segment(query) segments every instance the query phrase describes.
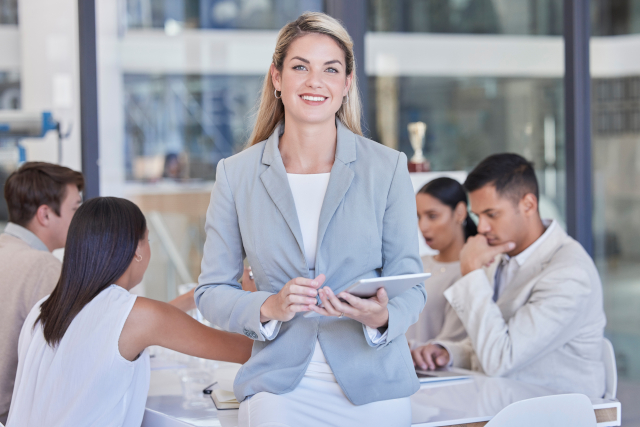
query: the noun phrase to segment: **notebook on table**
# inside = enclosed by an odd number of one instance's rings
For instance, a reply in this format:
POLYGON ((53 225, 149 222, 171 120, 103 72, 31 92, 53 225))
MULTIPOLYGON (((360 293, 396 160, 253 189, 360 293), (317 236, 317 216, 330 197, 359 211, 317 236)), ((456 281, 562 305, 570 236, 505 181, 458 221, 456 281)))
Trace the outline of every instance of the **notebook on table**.
POLYGON ((233 392, 217 388, 212 390, 211 391, 211 397, 215 405, 218 410, 234 409, 238 409, 240 405, 235 396, 233 392))

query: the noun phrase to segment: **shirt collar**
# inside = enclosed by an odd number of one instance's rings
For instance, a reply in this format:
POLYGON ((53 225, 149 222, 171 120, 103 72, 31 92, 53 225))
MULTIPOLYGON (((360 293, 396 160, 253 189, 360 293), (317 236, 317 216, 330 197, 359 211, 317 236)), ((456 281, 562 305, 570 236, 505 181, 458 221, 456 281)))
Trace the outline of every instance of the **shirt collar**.
MULTIPOLYGON (((557 222, 554 220, 542 220, 543 224, 546 229, 544 233, 533 243, 523 251, 519 254, 513 257, 519 266, 522 266, 530 257, 535 251, 548 237, 552 233, 553 229, 557 226, 557 222)), ((504 256, 507 261, 511 259, 506 253, 504 256)))
POLYGON ((26 243, 32 248, 37 250, 49 252, 49 250, 45 244, 33 233, 27 229, 14 223, 9 222, 5 228, 4 233, 20 239, 26 243))

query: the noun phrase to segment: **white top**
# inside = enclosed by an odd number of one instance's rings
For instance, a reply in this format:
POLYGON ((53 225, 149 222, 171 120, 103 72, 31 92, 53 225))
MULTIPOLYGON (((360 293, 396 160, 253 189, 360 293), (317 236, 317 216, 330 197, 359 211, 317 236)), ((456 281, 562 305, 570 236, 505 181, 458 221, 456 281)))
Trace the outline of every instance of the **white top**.
POLYGON ((310 270, 315 270, 315 266, 319 221, 321 210, 329 181, 330 173, 322 173, 320 174, 287 174, 288 179, 294 200, 302 235, 307 265, 310 270))
POLYGON ((38 302, 28 315, 21 332, 18 346, 19 362, 7 427, 40 427, 46 419, 47 427, 80 426, 108 426, 137 427, 141 425, 149 387, 150 375, 149 355, 146 350, 133 362, 124 359, 119 352, 118 341, 125 322, 137 298, 118 285, 111 285, 87 304, 73 320, 59 344, 53 349, 45 341, 40 323, 33 329, 34 322, 40 313, 40 306, 47 297, 38 302))
MULTIPOLYGON (((306 261, 312 277, 315 277, 315 267, 319 221, 322 206, 330 178, 330 173, 312 174, 287 174, 290 188, 293 196, 302 235, 306 261)), ((317 340, 312 362, 311 369, 317 369, 324 372, 331 372, 317 340), (315 366, 316 362, 325 366, 315 366)), ((375 345, 385 341, 388 333, 381 334, 378 329, 366 327, 368 335, 375 345)), ((272 339, 274 335, 278 321, 273 320, 261 326, 261 333, 268 339, 272 339)))

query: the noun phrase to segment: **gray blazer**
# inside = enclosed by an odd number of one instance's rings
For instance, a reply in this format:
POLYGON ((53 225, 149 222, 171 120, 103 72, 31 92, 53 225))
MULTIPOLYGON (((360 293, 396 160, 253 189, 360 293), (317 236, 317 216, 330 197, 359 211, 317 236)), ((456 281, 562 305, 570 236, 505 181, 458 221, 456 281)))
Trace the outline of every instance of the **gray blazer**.
MULTIPOLYGON (((266 340, 260 331, 260 307, 268 297, 276 293, 293 277, 310 277, 305 257, 302 235, 293 198, 279 149, 280 126, 268 139, 219 162, 206 220, 206 240, 199 284, 195 294, 197 306, 207 320, 224 330, 243 334, 255 340, 251 358, 240 370, 235 380, 234 391, 239 401, 261 391, 282 394, 294 390, 304 375, 313 354, 317 338, 339 384, 350 401, 357 405, 409 396, 420 389, 404 333, 416 321, 426 301, 424 286, 420 284, 390 301, 387 341, 376 346, 370 340, 363 324, 348 318, 325 317, 305 318, 299 313, 291 321, 283 322, 273 340, 266 340), (241 277, 245 255, 252 267, 258 291, 253 293, 242 290, 237 280, 241 277)), ((316 274, 326 274, 325 285, 337 293, 360 279, 422 272, 422 263, 419 257, 415 200, 405 155, 353 133, 337 120, 337 144, 335 160, 320 215, 316 261, 316 274)))
POLYGON ((458 343, 442 342, 449 351, 456 366, 482 371, 488 375, 506 377, 568 393, 582 393, 594 398, 602 397, 605 390, 604 366, 602 361, 603 333, 606 322, 603 306, 602 287, 598 272, 592 260, 580 244, 570 237, 557 223, 549 236, 520 268, 511 283, 504 284, 504 291, 497 301, 493 301, 493 279, 480 270, 466 275, 453 285, 444 293, 467 330, 468 338, 458 343))

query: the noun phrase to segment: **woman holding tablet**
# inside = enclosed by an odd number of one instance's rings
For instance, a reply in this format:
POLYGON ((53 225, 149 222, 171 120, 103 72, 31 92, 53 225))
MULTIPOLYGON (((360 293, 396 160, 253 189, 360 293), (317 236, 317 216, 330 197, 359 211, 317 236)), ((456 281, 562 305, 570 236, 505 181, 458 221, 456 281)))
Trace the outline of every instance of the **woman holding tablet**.
POLYGON ((360 279, 422 273, 416 233, 415 201, 405 155, 362 137, 360 126, 360 109, 351 39, 345 29, 334 19, 322 13, 306 13, 280 30, 272 64, 266 76, 255 127, 247 150, 220 162, 205 225, 207 234, 196 302, 204 317, 225 330, 240 333, 255 340, 251 359, 240 369, 233 388, 240 403, 239 426, 318 426, 323 425, 410 426, 411 418, 409 398, 419 387, 404 333, 417 319, 427 297, 421 283, 390 301, 382 288, 374 298, 362 299, 341 292, 360 279), (257 292, 244 292, 237 283, 245 255, 253 269, 257 292), (322 316, 303 317, 310 310, 322 316), (324 308, 315 306, 319 298, 324 308))
MULTIPOLYGON (((477 234, 476 225, 468 215, 466 194, 461 184, 455 180, 447 177, 443 177, 432 180, 421 188, 416 195, 416 199, 419 228, 429 247, 440 252, 434 256, 429 255, 422 257, 425 272, 430 272, 433 276, 424 284, 429 298, 417 323, 408 328, 407 337, 413 348, 432 339, 452 341, 459 341, 466 337, 466 332, 456 313, 444 297, 443 292, 461 277, 460 268, 460 252, 467 238, 477 234)), ((417 355, 413 351, 415 360, 417 355)))

